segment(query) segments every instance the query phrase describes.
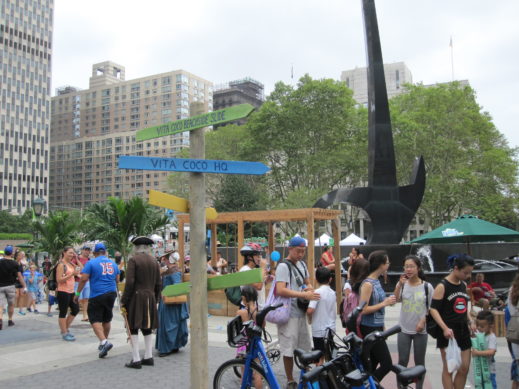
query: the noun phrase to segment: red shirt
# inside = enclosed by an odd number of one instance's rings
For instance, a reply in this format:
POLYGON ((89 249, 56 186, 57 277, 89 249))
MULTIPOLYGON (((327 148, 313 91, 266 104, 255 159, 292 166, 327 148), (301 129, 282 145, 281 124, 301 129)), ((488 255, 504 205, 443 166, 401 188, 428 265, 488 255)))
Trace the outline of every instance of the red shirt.
POLYGON ((335 262, 334 259, 333 254, 331 254, 331 253, 327 251, 323 253, 320 260, 323 265, 326 266, 327 266, 334 263, 335 262))
POLYGON ((79 260, 83 266, 90 260, 88 259, 90 258, 86 257, 79 256, 79 260))
POLYGON ((472 282, 469 286, 469 289, 471 289, 474 299, 477 303, 481 298, 486 298, 491 296, 485 295, 489 292, 493 292, 493 289, 490 284, 489 284, 485 282, 480 283, 476 282, 472 282), (481 292, 478 290, 472 290, 474 288, 480 288, 481 292))

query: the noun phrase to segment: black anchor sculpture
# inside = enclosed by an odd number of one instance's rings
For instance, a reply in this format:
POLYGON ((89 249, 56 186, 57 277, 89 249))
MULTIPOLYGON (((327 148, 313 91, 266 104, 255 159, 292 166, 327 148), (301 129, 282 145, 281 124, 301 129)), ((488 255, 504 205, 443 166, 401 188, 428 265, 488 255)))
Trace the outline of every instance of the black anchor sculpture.
POLYGON ((423 157, 415 158, 414 165, 409 185, 400 187, 397 183, 394 147, 380 40, 374 0, 362 0, 368 62, 368 100, 369 118, 368 139, 368 186, 350 189, 340 188, 325 195, 313 205, 318 208, 326 208, 332 204, 340 202, 346 202, 361 208, 367 213, 371 220, 372 232, 368 239, 367 244, 398 244, 414 216, 422 200, 425 188, 426 176, 423 157))

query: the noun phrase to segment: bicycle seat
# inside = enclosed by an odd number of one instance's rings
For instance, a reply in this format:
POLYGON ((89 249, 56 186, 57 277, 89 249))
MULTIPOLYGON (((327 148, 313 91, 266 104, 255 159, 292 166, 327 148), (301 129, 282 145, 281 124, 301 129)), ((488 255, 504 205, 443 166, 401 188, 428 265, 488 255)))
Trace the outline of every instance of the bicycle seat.
POLYGON ((403 385, 406 386, 418 379, 419 379, 426 373, 426 368, 422 365, 418 365, 413 367, 407 368, 400 365, 393 365, 392 370, 396 373, 398 378, 403 385))
POLYGON ((306 352, 300 349, 295 349, 294 352, 294 356, 296 360, 297 365, 300 367, 305 367, 312 363, 315 363, 319 361, 319 360, 322 356, 323 355, 321 350, 317 350, 309 352, 306 352))
POLYGON ((368 374, 366 373, 362 373, 359 369, 355 369, 349 373, 344 377, 346 382, 352 386, 359 386, 363 385, 366 380, 367 378, 368 380, 368 374))

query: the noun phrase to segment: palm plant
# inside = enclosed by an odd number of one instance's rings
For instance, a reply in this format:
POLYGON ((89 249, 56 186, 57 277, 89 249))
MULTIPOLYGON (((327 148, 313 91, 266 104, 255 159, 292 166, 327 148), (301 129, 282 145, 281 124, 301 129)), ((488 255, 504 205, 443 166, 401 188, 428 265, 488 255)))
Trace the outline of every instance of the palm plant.
POLYGON ((139 197, 134 197, 126 201, 115 197, 110 197, 106 203, 99 203, 93 204, 86 210, 84 224, 84 232, 88 240, 99 240, 104 242, 108 247, 120 252, 126 260, 131 249, 131 244, 128 239, 132 236, 149 235, 168 224, 168 218, 157 209, 149 205, 146 201, 139 197))
POLYGON ((50 211, 47 217, 43 217, 33 221, 32 226, 36 234, 36 239, 32 242, 35 250, 48 252, 51 259, 54 263, 58 260, 61 252, 66 246, 71 246, 77 243, 81 240, 80 233, 80 221, 69 213, 65 211, 58 211, 54 212, 50 211))

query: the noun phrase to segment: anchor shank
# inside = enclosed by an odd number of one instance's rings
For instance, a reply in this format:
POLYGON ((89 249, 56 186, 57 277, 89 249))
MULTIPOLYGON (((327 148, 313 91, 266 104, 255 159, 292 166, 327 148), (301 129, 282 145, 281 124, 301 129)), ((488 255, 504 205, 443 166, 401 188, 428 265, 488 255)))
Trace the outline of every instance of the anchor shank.
POLYGON ((366 43, 366 50, 368 65, 368 107, 369 113, 368 144, 368 186, 397 186, 395 157, 388 101, 379 33, 374 0, 362 0, 366 43))

